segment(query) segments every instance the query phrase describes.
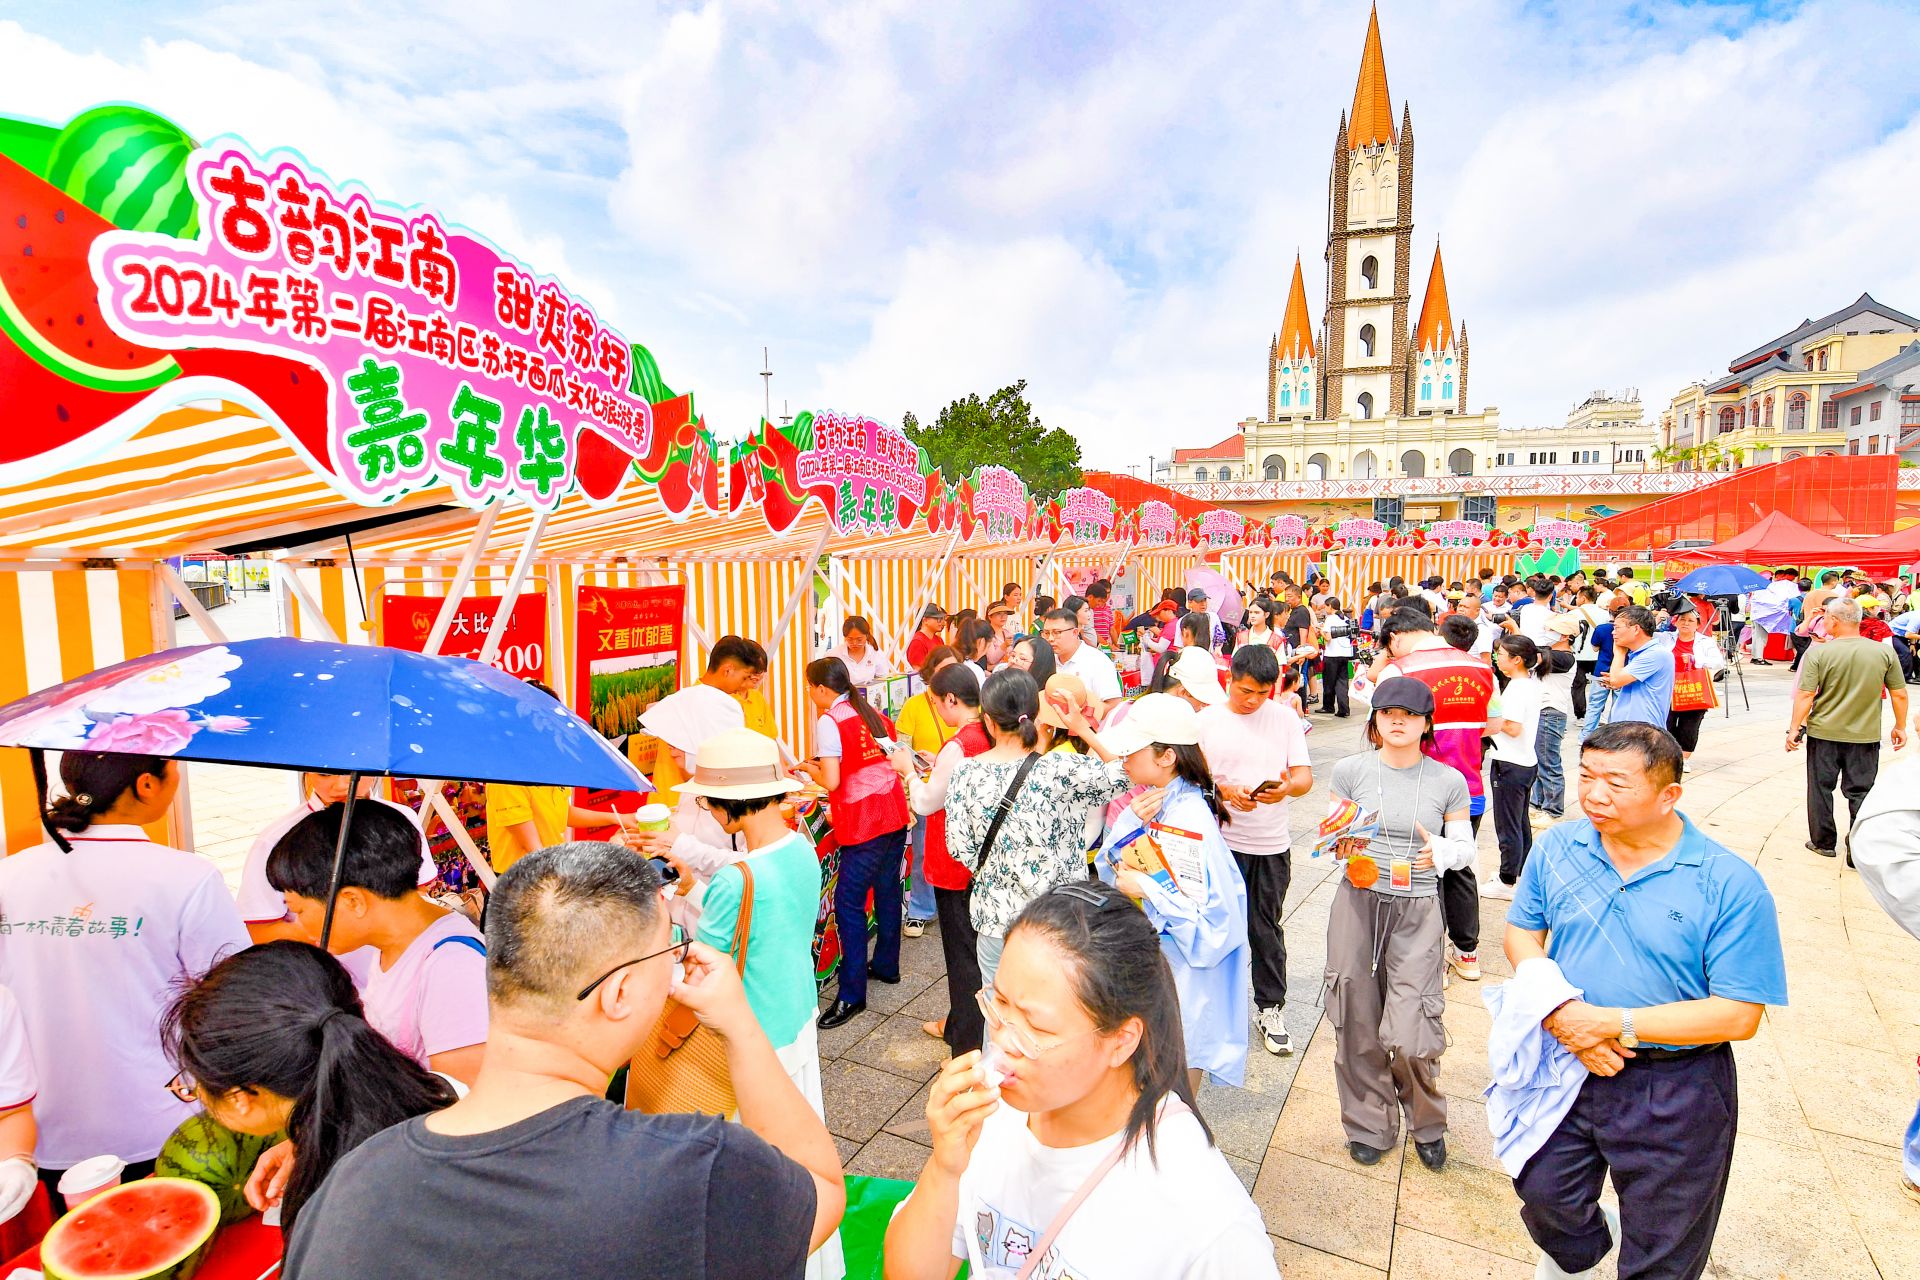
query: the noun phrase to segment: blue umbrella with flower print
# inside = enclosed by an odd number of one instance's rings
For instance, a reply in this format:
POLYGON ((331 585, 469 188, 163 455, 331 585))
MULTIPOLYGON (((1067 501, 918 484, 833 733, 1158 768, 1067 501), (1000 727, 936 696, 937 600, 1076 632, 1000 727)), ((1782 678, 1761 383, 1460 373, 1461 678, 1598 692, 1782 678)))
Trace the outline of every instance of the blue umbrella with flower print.
MULTIPOLYGON (((144 754, 187 760, 356 775, 457 778, 478 781, 648 791, 652 788, 624 756, 569 709, 539 689, 471 659, 300 639, 267 638, 179 648, 128 660, 0 707, 0 746, 144 754)), ((352 806, 350 799, 336 859, 327 920, 329 928, 352 806)))

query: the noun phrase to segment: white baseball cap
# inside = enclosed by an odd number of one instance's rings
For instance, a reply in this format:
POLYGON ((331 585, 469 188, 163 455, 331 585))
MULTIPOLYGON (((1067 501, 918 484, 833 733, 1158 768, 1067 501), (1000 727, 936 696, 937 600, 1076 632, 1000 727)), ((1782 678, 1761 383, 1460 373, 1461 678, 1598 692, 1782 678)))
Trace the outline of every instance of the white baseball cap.
POLYGON ((1185 646, 1174 661, 1170 674, 1194 698, 1210 706, 1223 704, 1226 700, 1226 693, 1220 684, 1218 667, 1210 652, 1197 646, 1185 646))
POLYGON ((1199 715, 1189 703, 1174 695, 1159 693, 1145 695, 1130 705, 1124 718, 1101 736, 1103 745, 1118 757, 1124 757, 1151 745, 1197 745, 1200 739, 1199 715))

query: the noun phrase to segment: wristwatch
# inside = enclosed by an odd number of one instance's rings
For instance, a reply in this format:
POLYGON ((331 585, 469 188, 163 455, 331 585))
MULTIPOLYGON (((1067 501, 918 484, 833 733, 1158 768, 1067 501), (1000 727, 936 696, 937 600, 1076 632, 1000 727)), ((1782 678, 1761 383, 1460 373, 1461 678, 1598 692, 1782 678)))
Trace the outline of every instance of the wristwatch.
POLYGON ((1621 1046, 1628 1049, 1637 1049, 1640 1042, 1634 1028, 1632 1010, 1622 1008, 1621 1013, 1621 1031, 1617 1039, 1621 1046))

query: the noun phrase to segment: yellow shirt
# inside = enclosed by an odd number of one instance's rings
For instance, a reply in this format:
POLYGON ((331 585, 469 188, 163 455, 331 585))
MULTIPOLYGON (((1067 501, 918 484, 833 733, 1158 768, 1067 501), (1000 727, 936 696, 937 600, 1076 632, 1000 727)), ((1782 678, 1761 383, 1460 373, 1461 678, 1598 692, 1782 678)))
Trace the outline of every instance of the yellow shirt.
POLYGON ((658 743, 652 777, 656 790, 655 794, 648 798, 650 803, 657 802, 674 809, 678 802, 677 787, 689 778, 675 761, 672 751, 663 743, 658 743))
POLYGON ((770 703, 758 688, 749 688, 736 695, 736 699, 741 703, 745 718, 745 727, 766 736, 777 740, 778 736, 770 703))
POLYGON ((954 733, 933 707, 929 693, 924 691, 909 698, 903 705, 896 723, 897 733, 910 741, 915 750, 935 756, 954 733))
POLYGON ((486 810, 490 856, 494 871, 503 873, 515 862, 534 850, 525 848, 509 828, 523 822, 532 821, 542 849, 566 840, 571 792, 569 788, 491 783, 486 785, 486 810))

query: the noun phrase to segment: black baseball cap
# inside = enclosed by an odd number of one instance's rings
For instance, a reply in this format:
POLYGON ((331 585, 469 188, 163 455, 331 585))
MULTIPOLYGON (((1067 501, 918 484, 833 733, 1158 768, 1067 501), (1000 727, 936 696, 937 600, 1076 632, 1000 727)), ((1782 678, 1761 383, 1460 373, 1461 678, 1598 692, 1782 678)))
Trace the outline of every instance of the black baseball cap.
POLYGON ((948 615, 941 606, 936 603, 929 603, 923 610, 920 621, 939 620, 946 620, 948 615))
POLYGON ((1373 694, 1371 701, 1374 710, 1397 709, 1429 718, 1434 715, 1435 705, 1432 693, 1426 684, 1412 677, 1398 676, 1380 682, 1373 694))

